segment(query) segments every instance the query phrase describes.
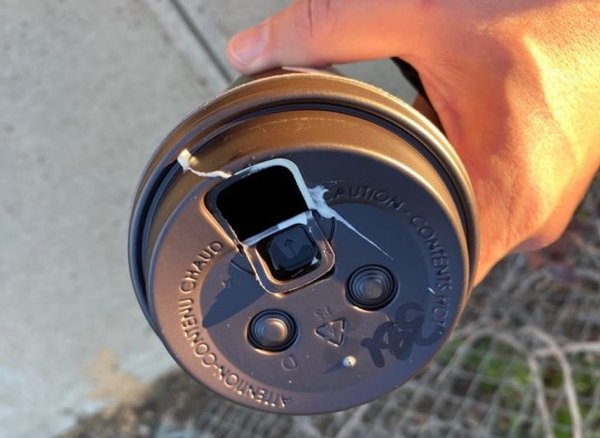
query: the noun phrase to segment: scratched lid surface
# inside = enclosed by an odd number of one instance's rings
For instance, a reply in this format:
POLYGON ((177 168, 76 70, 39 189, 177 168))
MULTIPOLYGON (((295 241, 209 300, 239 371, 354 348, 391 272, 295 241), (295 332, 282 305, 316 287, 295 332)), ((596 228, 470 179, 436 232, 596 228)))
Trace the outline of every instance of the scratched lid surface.
POLYGON ((151 324, 177 362, 199 381, 230 400, 266 411, 296 414, 322 413, 348 408, 371 400, 403 384, 426 365, 447 339, 469 294, 475 245, 470 193, 459 164, 430 132, 431 127, 383 92, 346 79, 312 74, 296 74, 270 77, 238 87, 194 114, 169 136, 145 172, 138 194, 130 237, 130 261, 138 298, 151 324), (379 100, 368 108, 368 97, 379 100), (420 132, 413 124, 426 124, 420 132))

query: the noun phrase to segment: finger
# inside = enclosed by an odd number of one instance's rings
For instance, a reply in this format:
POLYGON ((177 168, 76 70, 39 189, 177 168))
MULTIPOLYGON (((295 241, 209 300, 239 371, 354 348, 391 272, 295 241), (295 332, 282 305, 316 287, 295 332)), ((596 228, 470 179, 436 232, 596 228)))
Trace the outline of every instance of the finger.
POLYGON ((426 26, 434 14, 433 9, 422 5, 429 3, 422 0, 297 0, 288 7, 257 25, 241 32, 231 39, 228 49, 228 56, 231 64, 242 73, 253 73, 278 66, 316 66, 382 58, 392 56, 400 56, 410 62, 424 52, 430 40, 429 30, 435 26, 426 26))

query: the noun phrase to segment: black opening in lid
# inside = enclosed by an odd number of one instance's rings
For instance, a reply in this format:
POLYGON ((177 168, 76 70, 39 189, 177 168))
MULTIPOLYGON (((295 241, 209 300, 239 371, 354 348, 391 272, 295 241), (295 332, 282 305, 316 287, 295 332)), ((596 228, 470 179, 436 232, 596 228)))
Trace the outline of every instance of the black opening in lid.
POLYGON ((217 208, 223 217, 234 231, 238 239, 242 241, 305 211, 308 207, 292 173, 288 168, 281 166, 272 166, 250 174, 234 182, 219 192, 216 201, 217 208))

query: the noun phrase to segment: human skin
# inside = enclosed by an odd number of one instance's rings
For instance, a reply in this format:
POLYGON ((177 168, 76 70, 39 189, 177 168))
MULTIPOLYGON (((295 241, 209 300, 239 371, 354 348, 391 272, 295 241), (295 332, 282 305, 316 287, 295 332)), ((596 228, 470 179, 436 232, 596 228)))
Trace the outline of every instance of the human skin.
POLYGON ((555 241, 563 232, 600 165, 600 0, 296 0, 288 7, 257 25, 235 35, 229 43, 228 56, 231 64, 242 73, 250 74, 281 65, 320 66, 397 56, 415 66, 448 138, 463 161, 474 188, 479 222, 480 252, 475 281, 479 283, 494 265, 509 252, 539 249, 555 241))

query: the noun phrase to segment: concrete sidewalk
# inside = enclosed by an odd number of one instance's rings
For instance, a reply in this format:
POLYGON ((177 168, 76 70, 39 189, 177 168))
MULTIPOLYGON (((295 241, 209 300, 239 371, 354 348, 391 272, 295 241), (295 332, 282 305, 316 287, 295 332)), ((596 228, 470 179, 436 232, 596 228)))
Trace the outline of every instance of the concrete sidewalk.
MULTIPOLYGON (((135 398, 148 382, 175 365, 150 329, 139 310, 130 285, 126 256, 127 224, 133 191, 145 162, 165 134, 188 112, 223 88, 235 75, 225 62, 224 48, 231 34, 282 6, 279 0, 240 2, 232 0, 210 2, 198 0, 86 1, 4 0, 0 5, 0 142, 3 154, 0 163, 0 243, 0 437, 47 437, 69 428, 79 416, 96 411, 107 404, 135 398)), ((390 63, 376 63, 345 71, 405 96, 411 95, 390 63)))
POLYGON ((174 48, 152 11, 143 2, 110 0, 98 2, 23 0, 4 1, 0 6, 1 77, 0 82, 0 142, 3 154, 0 163, 0 245, 0 437, 47 437, 72 425, 77 416, 96 410, 106 402, 131 397, 148 381, 174 364, 146 324, 134 298, 130 284, 126 256, 127 223, 132 194, 145 161, 161 139, 180 118, 222 87, 212 66, 195 70, 174 48))

